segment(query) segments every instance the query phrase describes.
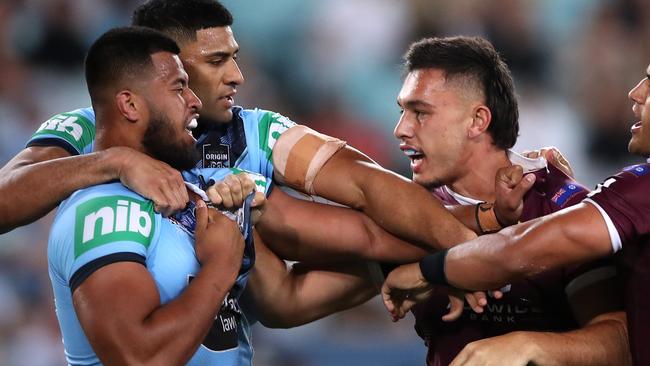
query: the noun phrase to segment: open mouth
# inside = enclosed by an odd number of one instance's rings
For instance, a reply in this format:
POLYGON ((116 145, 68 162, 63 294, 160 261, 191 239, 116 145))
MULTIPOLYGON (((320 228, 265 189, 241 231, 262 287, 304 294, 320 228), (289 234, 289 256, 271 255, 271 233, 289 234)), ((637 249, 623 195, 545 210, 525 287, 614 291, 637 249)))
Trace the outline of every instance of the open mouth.
POLYGON ((195 129, 198 125, 197 116, 194 116, 188 123, 185 128, 187 132, 191 134, 191 130, 195 129))
POLYGON ((421 152, 417 150, 408 148, 403 150, 404 154, 410 159, 414 161, 417 160, 421 160, 424 156, 425 155, 421 152))
POLYGON ((634 132, 638 130, 642 127, 642 122, 640 121, 638 122, 637 122, 633 125, 632 126, 630 130, 632 131, 630 132, 634 132))

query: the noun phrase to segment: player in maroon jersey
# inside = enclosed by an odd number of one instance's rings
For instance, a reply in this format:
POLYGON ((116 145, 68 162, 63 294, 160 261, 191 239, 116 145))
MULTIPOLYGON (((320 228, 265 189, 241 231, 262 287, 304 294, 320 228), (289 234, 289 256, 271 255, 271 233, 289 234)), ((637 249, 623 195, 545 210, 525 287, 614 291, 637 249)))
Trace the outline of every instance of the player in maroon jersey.
MULTIPOLYGON (((474 289, 496 288, 510 281, 532 276, 573 263, 578 263, 620 252, 616 257, 623 286, 630 346, 634 365, 650 365, 650 348, 646 347, 650 326, 650 296, 647 288, 650 283, 650 197, 650 163, 645 163, 626 168, 603 182, 581 203, 545 217, 517 225, 425 258, 419 263, 406 265, 391 272, 382 290, 386 306, 395 318, 403 317, 414 302, 424 299, 432 284, 448 284, 459 288, 474 289)), ((630 152, 647 158, 650 154, 650 65, 646 70, 646 76, 629 93, 635 116, 640 119, 631 128, 630 152)), ((457 364, 472 364, 470 360, 481 356, 468 352, 457 364)), ((623 342, 624 335, 611 337, 607 343, 623 342)), ((558 348, 570 348, 570 343, 557 344, 558 348)))
MULTIPOLYGON (((497 169, 514 164, 522 166, 525 172, 533 172, 537 178, 533 187, 524 198, 521 222, 549 214, 579 202, 586 196, 587 190, 567 175, 542 159, 528 159, 507 150, 515 144, 518 128, 517 104, 509 71, 492 46, 486 41, 475 38, 458 37, 426 39, 411 46, 406 58, 407 75, 397 101, 404 111, 394 133, 402 142, 401 148, 411 160, 414 181, 433 190, 434 194, 447 205, 475 205, 481 202, 494 202, 495 187, 492 181, 497 169)), ((449 301, 444 291, 434 292, 428 301, 414 308, 417 333, 423 337, 429 348, 427 359, 428 365, 447 365, 471 342, 482 340, 491 347, 482 351, 490 358, 501 360, 501 352, 516 353, 522 361, 530 356, 526 351, 532 345, 546 353, 553 353, 549 343, 567 336, 580 340, 583 347, 567 348, 561 361, 578 358, 589 343, 599 342, 624 326, 622 322, 603 322, 623 313, 603 314, 618 308, 614 305, 591 301, 613 292, 614 269, 598 263, 580 267, 566 267, 506 286, 503 299, 491 299, 480 315, 466 307, 459 320, 452 322, 445 321, 449 301), (566 334, 549 333, 547 338, 536 337, 540 331, 552 332, 571 331, 566 334), (601 280, 598 285, 589 286, 595 277, 601 280), (574 318, 573 310, 580 319, 574 318)), ((605 360, 604 364, 619 364, 622 351, 605 360)), ((579 364, 593 364, 592 360, 584 359, 579 364)), ((474 343, 471 347, 481 347, 481 343, 474 343)))

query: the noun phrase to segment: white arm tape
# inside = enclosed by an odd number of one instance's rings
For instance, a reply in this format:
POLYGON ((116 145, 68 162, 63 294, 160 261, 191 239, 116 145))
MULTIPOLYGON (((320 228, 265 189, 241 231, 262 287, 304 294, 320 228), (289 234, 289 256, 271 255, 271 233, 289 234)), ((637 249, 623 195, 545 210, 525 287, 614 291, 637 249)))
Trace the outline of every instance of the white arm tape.
POLYGON ((346 145, 345 141, 322 134, 302 125, 296 125, 281 134, 274 146, 272 153, 275 177, 279 182, 309 194, 317 194, 313 188, 314 179, 325 164, 335 153, 346 145))

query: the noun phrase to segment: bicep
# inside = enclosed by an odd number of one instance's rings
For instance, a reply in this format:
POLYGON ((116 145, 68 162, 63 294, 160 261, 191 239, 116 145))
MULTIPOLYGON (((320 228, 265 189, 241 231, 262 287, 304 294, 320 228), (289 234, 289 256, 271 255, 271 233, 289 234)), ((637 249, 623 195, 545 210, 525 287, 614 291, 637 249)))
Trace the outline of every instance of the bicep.
POLYGON ((602 215, 593 205, 582 203, 577 205, 540 218, 507 228, 497 233, 480 237, 470 242, 450 249, 445 262, 445 272, 450 283, 457 287, 475 290, 482 290, 496 288, 508 282, 536 275, 545 271, 591 260, 611 254, 612 248, 608 230, 602 215))
POLYGON ((145 266, 139 263, 131 262, 117 262, 105 266, 97 270, 75 289, 73 293, 73 302, 76 314, 83 329, 94 350, 102 361, 106 363, 122 361, 118 358, 119 350, 138 341, 138 334, 134 330, 143 324, 148 315, 152 313, 160 304, 159 294, 155 283, 145 266))
POLYGON ((383 173, 388 172, 364 154, 358 150, 349 146, 345 146, 334 154, 324 165, 314 180, 314 187, 316 192, 325 197, 336 198, 336 202, 344 202, 350 204, 356 209, 361 209, 365 201, 363 189, 364 180, 369 179, 374 179, 368 175, 381 171, 383 173))
POLYGON ((551 268, 556 268, 584 262, 612 254, 612 247, 608 229, 604 218, 595 206, 584 202, 574 206, 540 218, 504 230, 500 233, 513 236, 507 250, 508 254, 506 258, 522 269, 531 271, 535 274, 551 268))

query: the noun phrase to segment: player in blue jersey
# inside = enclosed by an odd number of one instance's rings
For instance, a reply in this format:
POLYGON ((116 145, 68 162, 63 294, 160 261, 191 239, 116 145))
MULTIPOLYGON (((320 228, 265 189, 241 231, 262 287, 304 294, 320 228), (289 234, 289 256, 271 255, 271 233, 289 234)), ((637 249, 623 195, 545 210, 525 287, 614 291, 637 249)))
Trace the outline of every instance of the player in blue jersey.
MULTIPOLYGON (((153 203, 117 182, 81 189, 62 203, 53 224, 48 246, 48 262, 67 359, 70 364, 203 364, 216 362, 235 365, 249 363, 252 356, 246 319, 237 305, 237 298, 245 284, 247 274, 242 267, 242 256, 245 251, 242 234, 235 222, 208 208, 202 200, 196 200, 195 214, 165 218, 153 211, 153 203), (205 336, 217 331, 218 337, 205 336)), ((195 163, 196 151, 190 129, 195 127, 201 102, 187 85, 188 78, 177 55, 179 50, 174 41, 162 34, 147 28, 119 28, 106 33, 91 46, 86 61, 86 79, 98 122, 96 149, 100 151, 115 146, 125 146, 166 162, 175 169, 190 169, 195 163)))

